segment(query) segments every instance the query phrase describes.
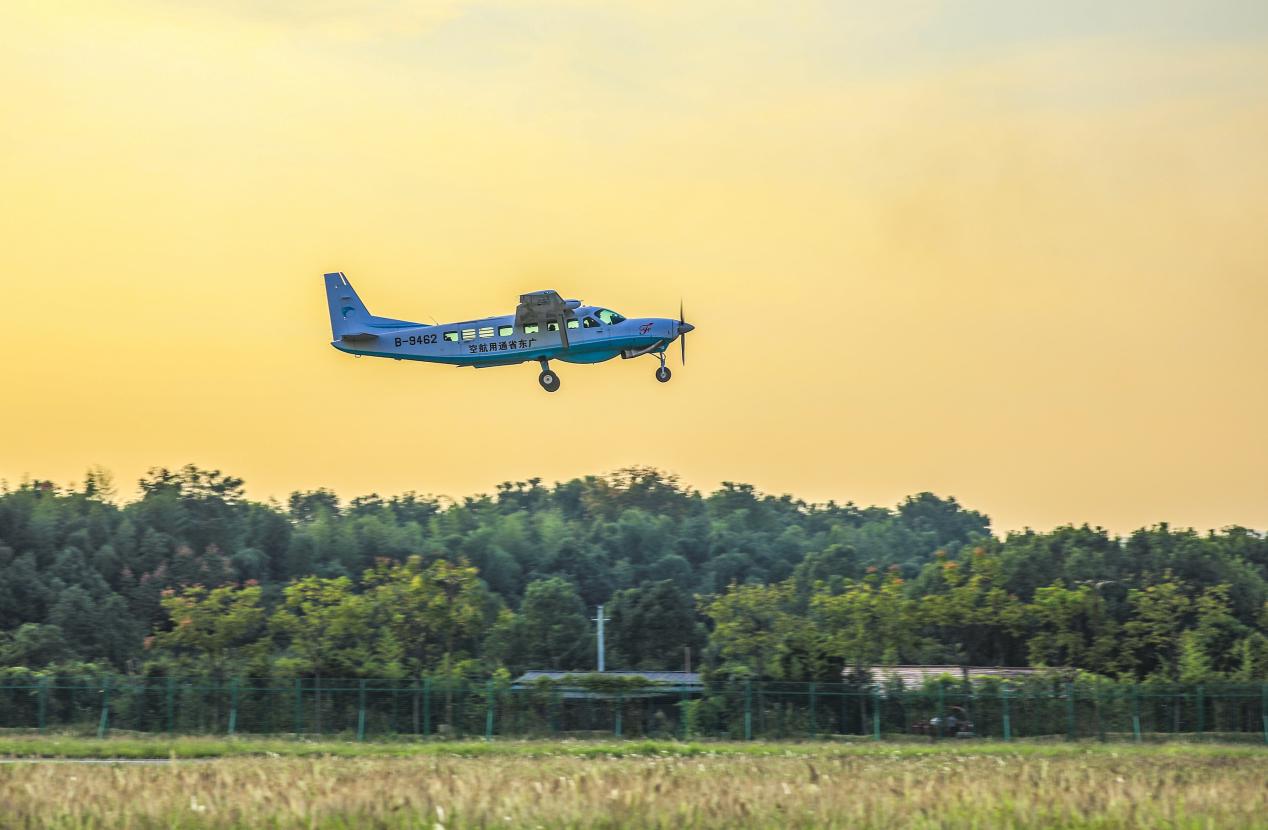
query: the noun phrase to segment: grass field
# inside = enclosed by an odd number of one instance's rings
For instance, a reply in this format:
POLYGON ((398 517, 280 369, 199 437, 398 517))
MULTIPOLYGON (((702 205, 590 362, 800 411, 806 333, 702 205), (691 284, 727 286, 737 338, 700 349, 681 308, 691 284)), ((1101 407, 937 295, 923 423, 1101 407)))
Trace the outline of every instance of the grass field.
POLYGON ((422 744, 309 744, 293 741, 170 740, 0 739, 0 755, 194 758, 164 765, 0 763, 0 827, 133 828, 182 827, 447 828, 496 827, 702 828, 723 827, 1215 827, 1268 827, 1268 751, 1261 748, 1178 745, 1166 746, 949 744, 930 745, 736 744, 537 742, 422 744))

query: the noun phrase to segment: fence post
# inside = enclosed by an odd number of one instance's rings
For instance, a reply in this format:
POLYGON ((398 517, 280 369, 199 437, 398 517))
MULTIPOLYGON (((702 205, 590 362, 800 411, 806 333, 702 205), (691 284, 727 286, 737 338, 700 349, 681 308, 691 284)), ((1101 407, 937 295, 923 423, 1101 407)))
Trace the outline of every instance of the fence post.
POLYGON ((420 686, 419 682, 421 677, 416 678, 411 678, 412 704, 412 728, 413 734, 417 736, 420 732, 421 727, 420 720, 421 707, 420 692, 420 686))
POLYGON ((98 738, 104 738, 108 730, 110 690, 110 678, 107 676, 102 688, 103 699, 98 731, 98 738))
POLYGON ((937 714, 938 724, 937 737, 942 738, 944 734, 945 714, 944 715, 945 705, 945 686, 939 681, 937 693, 937 714))
POLYGON ((1075 691, 1073 681, 1067 681, 1066 686, 1067 729, 1067 736, 1068 740, 1073 741, 1077 739, 1076 726, 1075 703, 1074 697, 1075 691))
POLYGON ((1265 744, 1268 744, 1268 683, 1264 683, 1261 688, 1261 709, 1263 726, 1264 740, 1265 744))
POLYGON ((1132 688, 1132 708, 1133 712, 1132 716, 1134 741, 1139 744, 1142 739, 1141 731, 1140 712, 1140 705, 1138 684, 1133 683, 1132 688))
MULTIPOLYGON (((966 712, 966 718, 980 717, 980 708, 978 704, 978 695, 976 687, 968 680, 967 671, 963 676, 963 682, 968 705, 966 712)), ((978 729, 975 723, 974 730, 978 729)))
POLYGON ((1002 706, 1003 734, 1003 738, 1005 742, 1010 742, 1012 738, 1011 727, 1010 698, 1008 685, 1006 683, 1000 686, 1000 694, 1002 706))
POLYGON ((48 682, 46 677, 41 677, 39 682, 38 701, 38 719, 39 731, 43 734, 46 730, 46 718, 48 687, 48 682))
POLYGON ((881 740, 880 698, 878 689, 873 688, 871 693, 872 703, 873 739, 877 741, 881 740))
POLYGON ((1199 736, 1205 733, 1204 692, 1204 685, 1198 684, 1196 688, 1197 723, 1199 736))
POLYGON ((423 718, 424 722, 423 731, 424 735, 430 736, 431 732, 431 677, 425 677, 423 681, 423 718))
POLYGON ((166 715, 167 731, 170 736, 174 733, 174 712, 175 678, 169 674, 166 679, 166 715))
POLYGON ((623 736, 623 692, 618 691, 617 696, 617 703, 614 722, 614 731, 615 737, 620 738, 623 736))
MULTIPOLYGON (((746 678, 745 683, 744 737, 746 741, 752 741, 752 683, 751 678, 746 678)), ((1266 708, 1264 717, 1265 727, 1265 740, 1268 741, 1268 708, 1266 708)), ((1268 707, 1268 685, 1265 685, 1265 706, 1268 707)))
POLYGON ((302 677, 297 677, 295 681, 294 696, 294 732, 297 737, 302 733, 303 721, 302 694, 302 677))
POLYGON ((1099 741, 1103 743, 1106 741, 1102 709, 1103 705, 1102 691, 1099 685, 1093 690, 1094 698, 1096 727, 1099 741))
POLYGON ((492 741, 495 712, 495 694, 494 683, 491 678, 487 683, 486 689, 487 699, 486 709, 485 740, 492 741))
POLYGON ((143 678, 132 687, 134 714, 132 728, 136 731, 149 731, 150 720, 146 713, 146 695, 149 690, 148 684, 143 678))
POLYGON ((236 677, 230 681, 231 690, 231 705, 228 723, 228 733, 231 737, 235 734, 236 728, 238 709, 238 679, 236 677))
POLYGON ((681 740, 687 740, 691 737, 689 730, 690 725, 688 714, 688 694, 685 682, 680 687, 680 699, 679 712, 681 727, 681 740))
MULTIPOLYGON (((463 677, 458 683, 457 711, 455 715, 450 709, 446 713, 446 722, 454 731, 454 737, 463 738, 467 736, 465 725, 467 721, 465 717, 470 700, 471 689, 467 680, 463 677)), ((452 677, 445 682, 452 685, 452 677)))
POLYGON ((809 685, 808 691, 809 695, 810 730, 812 739, 817 739, 818 735, 817 724, 817 693, 816 683, 812 681, 809 685))
POLYGON ((366 681, 363 677, 359 682, 358 695, 358 716, 357 741, 364 741, 365 732, 366 702, 366 681))

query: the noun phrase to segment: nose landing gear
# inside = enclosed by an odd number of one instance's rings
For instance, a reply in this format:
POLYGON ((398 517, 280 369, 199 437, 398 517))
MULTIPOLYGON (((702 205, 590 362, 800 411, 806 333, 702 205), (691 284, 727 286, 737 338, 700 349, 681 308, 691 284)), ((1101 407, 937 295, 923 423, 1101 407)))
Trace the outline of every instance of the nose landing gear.
POLYGON ((672 373, 665 364, 665 357, 663 352, 659 352, 657 356, 660 362, 660 366, 655 372, 656 380, 662 383, 668 382, 672 378, 672 373))
POLYGON ((538 379, 540 384, 545 391, 550 392, 554 392, 558 390, 560 386, 560 381, 559 376, 550 369, 547 361, 542 359, 541 363, 542 369, 538 379))

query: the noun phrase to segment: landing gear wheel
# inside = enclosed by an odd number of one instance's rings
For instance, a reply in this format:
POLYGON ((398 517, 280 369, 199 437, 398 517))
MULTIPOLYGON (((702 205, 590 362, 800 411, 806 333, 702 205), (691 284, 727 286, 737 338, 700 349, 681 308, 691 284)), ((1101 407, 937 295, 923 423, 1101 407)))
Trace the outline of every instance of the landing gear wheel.
POLYGON ((667 382, 671 379, 672 375, 671 371, 666 366, 662 366, 655 371, 655 376, 658 381, 663 383, 667 382))
POLYGON ((558 390, 560 386, 560 381, 559 376, 550 370, 543 370, 539 375, 539 382, 543 389, 548 392, 554 392, 558 390))

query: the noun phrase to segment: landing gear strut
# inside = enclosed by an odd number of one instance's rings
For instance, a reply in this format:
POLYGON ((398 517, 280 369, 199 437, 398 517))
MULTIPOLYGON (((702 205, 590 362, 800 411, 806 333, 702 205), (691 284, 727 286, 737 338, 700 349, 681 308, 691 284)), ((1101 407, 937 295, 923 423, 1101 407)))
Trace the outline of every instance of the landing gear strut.
POLYGON ((560 381, 559 376, 550 369, 547 360, 541 360, 540 362, 542 369, 538 379, 540 384, 545 391, 550 392, 554 392, 558 390, 560 386, 560 381))
POLYGON ((655 376, 658 381, 664 383, 669 381, 672 376, 671 371, 665 366, 665 356, 663 351, 657 354, 660 364, 659 368, 655 371, 655 376))

